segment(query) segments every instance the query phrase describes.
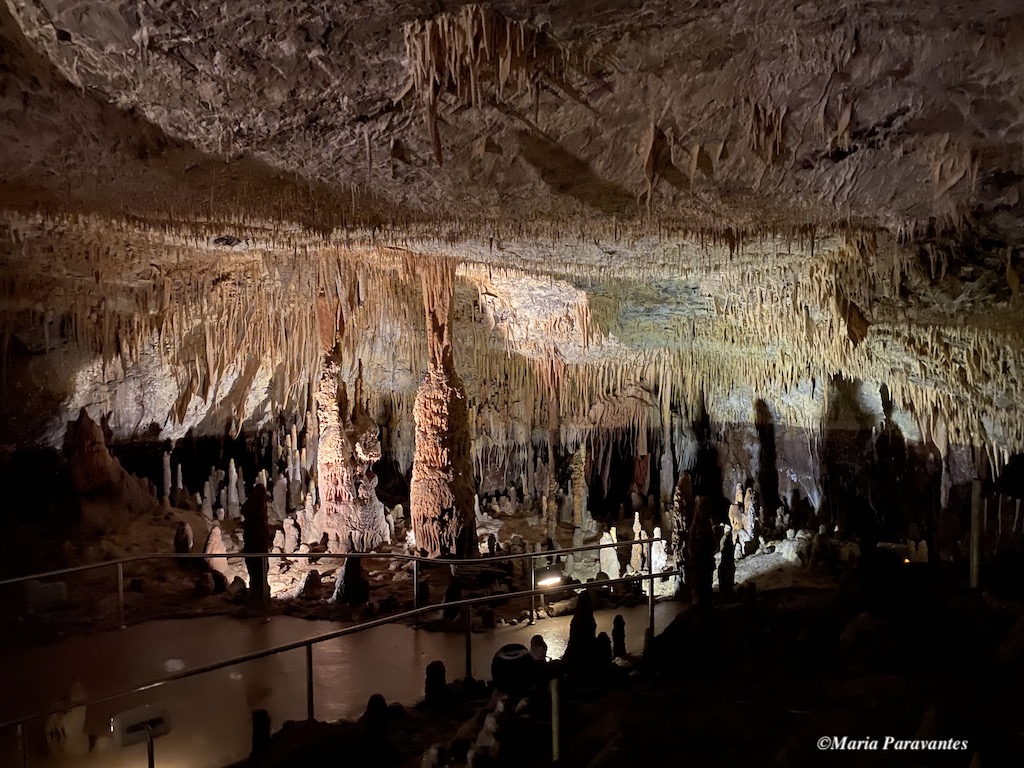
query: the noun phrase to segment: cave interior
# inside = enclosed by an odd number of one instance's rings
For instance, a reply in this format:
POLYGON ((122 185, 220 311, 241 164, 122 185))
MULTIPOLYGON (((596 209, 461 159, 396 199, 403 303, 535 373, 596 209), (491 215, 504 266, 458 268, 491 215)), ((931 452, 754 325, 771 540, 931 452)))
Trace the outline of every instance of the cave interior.
MULTIPOLYGON (((209 574, 157 560, 132 566, 131 621, 251 611, 255 592, 243 558, 267 533, 269 612, 347 621, 408 607, 410 564, 388 569, 388 553, 464 559, 625 541, 621 548, 561 558, 566 578, 579 586, 655 569, 680 575, 599 593, 604 608, 655 597, 680 603, 680 618, 647 646, 631 683, 591 658, 589 678, 567 656, 565 765, 630 765, 685 737, 703 764, 819 765, 814 736, 874 733, 969 741, 921 754, 922 765, 994 765, 1024 745, 1021 729, 981 691, 1020 684, 1024 657, 1024 295, 1024 10, 1014 1, 579 0, 215 2, 10 0, 0 5, 0 415, 0 464, 5 578, 155 553, 232 553, 209 574), (314 556, 377 553, 360 600, 361 570, 314 556), (586 737, 610 728, 616 748, 599 750, 586 737)), ((26 617, 24 595, 5 589, 6 642, 18 647, 109 629, 118 618, 103 581, 87 572, 68 577, 62 600, 26 617)), ((389 739, 346 731, 280 731, 263 766, 389 739)), ((457 577, 423 564, 431 599, 483 593, 501 579, 528 589, 524 566, 457 577)), ((543 735, 495 715, 492 731, 522 734, 488 758, 510 766, 548 761, 543 735)), ((438 739, 393 743, 389 759, 407 765, 471 765, 470 755, 438 739)), ((490 608, 503 625, 523 612, 515 600, 490 608)))

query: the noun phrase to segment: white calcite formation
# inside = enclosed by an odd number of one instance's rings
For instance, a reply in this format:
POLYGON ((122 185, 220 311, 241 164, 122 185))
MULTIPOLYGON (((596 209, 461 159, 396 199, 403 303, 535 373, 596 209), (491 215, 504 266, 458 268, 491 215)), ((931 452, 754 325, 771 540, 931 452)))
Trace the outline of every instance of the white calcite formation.
POLYGON ((201 511, 206 518, 210 520, 214 519, 213 501, 212 503, 213 492, 211 487, 211 483, 208 479, 204 485, 201 507, 201 511))
POLYGON ((240 506, 238 492, 238 476, 234 460, 233 458, 229 462, 227 477, 227 513, 229 519, 237 519, 240 515, 240 506))
POLYGON ((287 500, 287 480, 284 475, 280 475, 274 485, 272 496, 271 511, 274 519, 279 522, 284 520, 287 516, 288 509, 287 500))
POLYGON ((168 451, 163 453, 163 487, 162 500, 166 506, 170 506, 172 484, 171 455, 168 451))
POLYGON ((653 537, 654 541, 651 545, 652 551, 652 567, 655 573, 666 570, 668 563, 668 557, 666 544, 664 540, 658 540, 662 538, 662 531, 660 527, 655 527, 653 531, 653 537))
MULTIPOLYGON (((365 408, 358 381, 350 402, 344 383, 339 381, 340 368, 332 358, 325 358, 316 390, 317 420, 320 431, 318 450, 317 480, 320 497, 320 526, 328 535, 328 548, 330 552, 369 551, 384 542, 388 532, 384 506, 375 492, 378 480, 371 466, 381 458, 379 428, 365 408)), ((294 457, 296 465, 299 458, 297 452, 294 457)))
MULTIPOLYGON (((607 547, 600 550, 599 560, 600 564, 600 570, 607 575, 610 580, 614 580, 620 578, 620 568, 617 550, 615 547, 607 547)), ((614 543, 613 536, 610 532, 605 532, 600 539, 600 545, 610 544, 614 543)))
POLYGON ((641 539, 643 533, 640 521, 639 512, 634 512, 633 535, 633 542, 630 549, 630 555, 629 570, 633 573, 642 573, 646 554, 641 539))

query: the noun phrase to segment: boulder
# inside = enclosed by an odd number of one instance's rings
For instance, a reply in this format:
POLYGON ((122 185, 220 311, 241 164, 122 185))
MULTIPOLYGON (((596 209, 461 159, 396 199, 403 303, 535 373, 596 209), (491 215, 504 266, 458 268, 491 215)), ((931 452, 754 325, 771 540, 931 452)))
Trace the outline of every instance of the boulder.
MULTIPOLYGON (((223 536, 223 532, 221 528, 216 525, 212 527, 204 547, 204 553, 211 554, 227 554, 229 550, 223 536)), ((219 572, 225 576, 229 573, 228 560, 225 556, 205 559, 210 570, 219 572)))
POLYGON ((776 550, 783 558, 787 562, 797 564, 802 566, 808 562, 811 554, 811 540, 802 538, 790 538, 782 541, 778 543, 776 550))
POLYGON ((194 537, 192 528, 186 521, 179 522, 175 531, 173 542, 174 552, 178 554, 186 554, 191 552, 194 542, 194 537))

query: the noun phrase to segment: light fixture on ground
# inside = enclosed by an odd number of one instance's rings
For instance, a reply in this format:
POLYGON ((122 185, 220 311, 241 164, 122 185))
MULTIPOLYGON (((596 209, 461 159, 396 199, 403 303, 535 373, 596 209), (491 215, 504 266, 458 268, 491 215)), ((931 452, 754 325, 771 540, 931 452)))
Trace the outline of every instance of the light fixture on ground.
MULTIPOLYGON (((563 578, 562 563, 556 562, 552 564, 532 569, 531 588, 535 590, 539 588, 542 589, 556 586, 562 582, 563 578)), ((530 625, 536 621, 536 595, 532 595, 531 598, 530 625)), ((542 607, 544 601, 542 595, 542 607)))
POLYGON ((558 585, 562 582, 564 577, 561 563, 556 563, 537 569, 535 573, 535 582, 538 588, 544 588, 558 585))
POLYGON ((168 712, 161 705, 151 704, 117 714, 111 719, 110 728, 116 744, 122 747, 143 741, 147 741, 148 768, 154 768, 154 738, 168 734, 171 728, 168 712))

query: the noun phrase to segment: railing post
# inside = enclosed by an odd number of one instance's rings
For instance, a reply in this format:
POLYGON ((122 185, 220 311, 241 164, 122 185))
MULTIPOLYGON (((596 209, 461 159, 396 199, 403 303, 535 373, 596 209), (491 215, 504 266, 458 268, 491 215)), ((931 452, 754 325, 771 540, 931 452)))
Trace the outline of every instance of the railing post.
POLYGON ((413 608, 418 610, 419 606, 419 559, 413 559, 413 608))
POLYGON ((464 607, 466 615, 465 661, 466 671, 466 678, 472 678, 472 641, 471 637, 472 627, 472 613, 471 606, 468 605, 464 607))
POLYGON ((557 763, 560 758, 560 721, 559 702, 558 681, 558 677, 553 677, 550 682, 551 710, 552 746, 552 761, 557 763))
POLYGON ((651 634, 653 637, 655 622, 655 587, 653 565, 653 538, 648 540, 648 573, 650 577, 648 581, 649 626, 651 634))
POLYGON ((982 501, 982 484, 980 479, 975 479, 972 484, 972 494, 970 528, 969 573, 969 587, 976 590, 979 586, 980 552, 981 526, 980 521, 982 501))
MULTIPOLYGON (((530 558, 526 561, 530 568, 530 575, 531 591, 536 591, 537 587, 536 580, 536 568, 533 558, 530 558)), ((531 625, 536 623, 536 595, 531 593, 530 623, 531 625)))
POLYGON ((314 698, 313 664, 312 655, 312 643, 305 645, 306 665, 306 682, 307 704, 307 720, 312 721, 315 713, 314 698))
POLYGON ((119 618, 120 628, 125 630, 126 626, 125 613, 124 590, 123 563, 119 561, 117 565, 118 593, 119 618))
POLYGON ((16 748, 20 764, 22 768, 27 768, 28 764, 27 750, 25 743, 23 727, 23 723, 18 723, 16 727, 16 748))

